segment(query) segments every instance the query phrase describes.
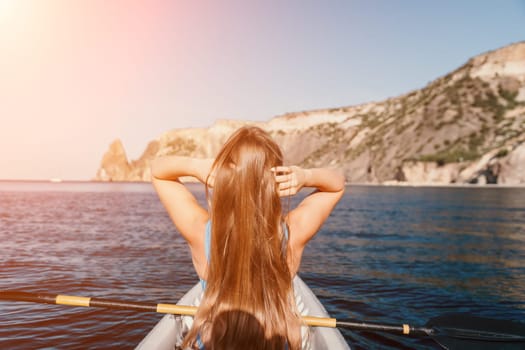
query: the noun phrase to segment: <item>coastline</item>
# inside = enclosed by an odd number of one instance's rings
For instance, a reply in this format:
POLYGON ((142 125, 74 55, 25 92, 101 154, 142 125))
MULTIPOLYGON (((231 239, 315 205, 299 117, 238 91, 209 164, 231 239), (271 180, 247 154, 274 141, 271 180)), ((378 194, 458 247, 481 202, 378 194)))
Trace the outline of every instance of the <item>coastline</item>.
MULTIPOLYGON (((389 181, 384 183, 346 182, 344 186, 351 187, 407 187, 422 188, 426 187, 441 188, 459 188, 482 189, 516 188, 521 189, 525 188, 525 184, 471 184, 461 183, 457 184, 451 183, 439 183, 417 182, 405 182, 389 181)), ((84 180, 74 179, 70 180, 66 179, 61 179, 61 181, 55 181, 48 179, 0 179, 0 183, 8 184, 11 183, 34 183, 55 185, 60 186, 60 184, 147 184, 151 181, 106 181, 93 179, 89 180, 84 180)), ((191 178, 182 179, 184 183, 192 184, 199 183, 198 180, 191 178)))
POLYGON ((388 182, 386 183, 346 183, 346 186, 374 187, 415 187, 420 188, 424 187, 449 188, 464 188, 481 189, 490 188, 494 189, 503 188, 525 188, 525 184, 458 184, 436 183, 419 183, 397 182, 388 182))

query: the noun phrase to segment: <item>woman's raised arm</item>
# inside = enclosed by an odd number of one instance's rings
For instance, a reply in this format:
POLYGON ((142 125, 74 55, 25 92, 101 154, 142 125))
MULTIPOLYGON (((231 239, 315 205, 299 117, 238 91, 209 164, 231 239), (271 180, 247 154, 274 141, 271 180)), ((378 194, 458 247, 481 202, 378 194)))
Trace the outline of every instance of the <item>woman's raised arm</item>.
POLYGON ((154 159, 151 164, 152 182, 161 200, 173 222, 178 230, 192 247, 202 243, 202 235, 208 216, 208 211, 201 207, 193 195, 180 181, 181 177, 191 176, 197 178, 200 182, 205 183, 213 163, 213 159, 201 159, 179 156, 166 156, 154 159))
POLYGON ((214 160, 215 159, 209 158, 204 159, 180 156, 165 156, 154 159, 151 163, 151 172, 153 178, 165 180, 175 180, 185 176, 192 176, 198 179, 200 182, 205 183, 214 160))
POLYGON ((301 253, 305 245, 318 231, 344 193, 345 187, 345 179, 341 170, 330 168, 318 168, 306 169, 296 166, 281 167, 272 168, 275 174, 276 182, 278 183, 280 196, 289 196, 294 195, 300 191, 302 187, 311 187, 317 189, 301 201, 302 202, 288 214, 288 223, 291 232, 290 241, 295 251, 301 253))

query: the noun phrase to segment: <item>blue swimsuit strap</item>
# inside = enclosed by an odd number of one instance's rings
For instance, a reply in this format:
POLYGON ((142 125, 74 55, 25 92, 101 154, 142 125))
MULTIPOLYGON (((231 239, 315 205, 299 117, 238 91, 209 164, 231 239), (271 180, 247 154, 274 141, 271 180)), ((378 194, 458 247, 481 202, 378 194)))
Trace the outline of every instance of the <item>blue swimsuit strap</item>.
POLYGON ((208 220, 205 231, 205 255, 208 263, 209 263, 210 257, 211 236, 211 220, 208 220))

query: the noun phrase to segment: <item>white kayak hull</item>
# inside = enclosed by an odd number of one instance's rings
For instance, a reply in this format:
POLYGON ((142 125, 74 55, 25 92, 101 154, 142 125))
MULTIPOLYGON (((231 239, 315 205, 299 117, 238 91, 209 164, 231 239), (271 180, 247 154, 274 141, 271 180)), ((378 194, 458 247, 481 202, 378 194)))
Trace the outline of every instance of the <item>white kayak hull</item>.
MULTIPOLYGON (((176 315, 166 314, 137 346, 135 350, 174 350, 176 346, 180 344, 186 331, 188 326, 183 317, 176 315)), ((337 328, 319 327, 310 327, 308 339, 309 343, 309 348, 313 350, 350 350, 349 346, 337 328)), ((299 310, 304 315, 323 317, 329 317, 324 307, 306 284, 297 276, 294 280, 294 287, 299 310)), ((199 282, 180 299, 177 304, 182 305, 196 305, 202 293, 202 288, 199 282)))

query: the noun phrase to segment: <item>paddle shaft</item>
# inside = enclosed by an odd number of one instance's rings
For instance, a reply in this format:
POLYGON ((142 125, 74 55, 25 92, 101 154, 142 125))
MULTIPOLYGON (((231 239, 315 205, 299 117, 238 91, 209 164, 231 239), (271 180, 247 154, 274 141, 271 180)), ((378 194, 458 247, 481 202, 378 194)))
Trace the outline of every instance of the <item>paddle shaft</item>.
MULTIPOLYGON (((45 293, 34 293, 18 291, 0 291, 0 300, 18 301, 73 306, 109 308, 107 309, 133 310, 143 312, 150 312, 165 313, 181 315, 194 315, 197 309, 197 307, 172 304, 159 304, 140 302, 133 302, 127 301, 64 295, 60 295, 45 293)), ((330 327, 328 328, 343 327, 355 330, 372 331, 379 331, 409 335, 431 335, 432 329, 410 327, 409 325, 391 325, 355 322, 348 322, 338 321, 333 318, 327 318, 311 316, 303 316, 302 318, 304 323, 309 326, 330 327)))
MULTIPOLYGON (((302 317, 304 323, 309 326, 332 327, 343 327, 354 330, 387 332, 404 335, 428 336, 445 348, 450 349, 478 349, 482 343, 484 349, 500 349, 504 342, 505 349, 523 349, 525 345, 525 324, 510 321, 493 320, 465 315, 445 315, 430 320, 426 327, 412 327, 406 324, 396 325, 368 323, 348 321, 338 321, 333 318, 328 318, 309 316, 302 317), (487 326, 474 326, 480 322, 490 325, 487 326), (458 317, 463 317, 458 324, 454 324, 458 317)), ((0 290, 0 300, 18 301, 62 305, 90 307, 163 313, 183 315, 194 315, 197 309, 196 307, 171 304, 159 304, 140 302, 133 302, 76 296, 56 295, 45 293, 32 293, 17 291, 6 291, 0 290)))
MULTIPOLYGON (((143 312, 153 312, 192 316, 196 313, 197 307, 171 304, 136 302, 77 296, 60 295, 45 293, 34 293, 18 291, 0 291, 0 300, 18 301, 72 306, 108 308, 109 309, 132 310, 143 312)), ((313 326, 329 327, 336 328, 336 319, 310 316, 304 316, 303 319, 306 325, 313 326)))
MULTIPOLYGON (((310 316, 303 316, 303 322, 308 326, 335 327, 345 327, 353 330, 386 332, 405 335, 428 336, 445 349, 478 350, 482 345, 483 349, 505 350, 523 350, 525 345, 525 324, 506 321, 485 319, 466 315, 445 315, 431 319, 424 328, 416 328, 405 324, 401 326, 396 325, 367 323, 348 321, 337 321, 336 319, 310 316), (487 326, 474 326, 480 322, 487 326)), ((126 310, 134 310, 142 312, 153 312, 186 315, 194 315, 197 309, 196 307, 171 304, 159 304, 139 302, 131 302, 96 298, 15 291, 0 291, 0 300, 20 301, 72 306, 95 307, 126 310)))
POLYGON ((434 334, 434 330, 430 328, 418 327, 414 327, 407 324, 399 325, 384 324, 370 323, 359 322, 343 321, 337 321, 336 324, 338 327, 342 327, 347 328, 354 330, 369 331, 376 331, 392 333, 404 335, 427 336, 431 336, 434 334))

